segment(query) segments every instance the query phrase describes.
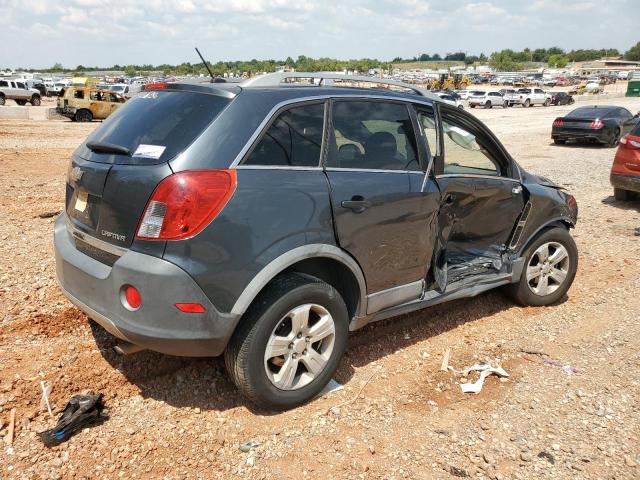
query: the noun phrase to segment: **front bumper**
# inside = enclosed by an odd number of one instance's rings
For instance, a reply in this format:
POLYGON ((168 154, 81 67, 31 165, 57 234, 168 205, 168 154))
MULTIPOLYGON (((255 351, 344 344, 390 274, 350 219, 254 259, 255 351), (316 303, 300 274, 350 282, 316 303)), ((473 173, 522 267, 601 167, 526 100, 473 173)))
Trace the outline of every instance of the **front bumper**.
POLYGON ((67 225, 66 214, 62 213, 56 221, 54 231, 57 279, 66 297, 114 336, 145 348, 167 354, 182 356, 216 356, 222 354, 239 319, 236 315, 219 313, 195 281, 183 270, 174 264, 153 256, 127 250, 110 266, 88 256, 76 249, 75 240, 67 225), (121 301, 121 288, 129 283, 140 291, 143 304, 137 311, 131 311, 124 307, 121 301), (201 314, 189 314, 179 311, 174 305, 178 302, 189 302, 200 303, 207 311, 201 314))
POLYGON ((613 172, 610 176, 610 182, 613 187, 624 190, 636 192, 640 192, 640 176, 632 176, 613 174, 613 172))

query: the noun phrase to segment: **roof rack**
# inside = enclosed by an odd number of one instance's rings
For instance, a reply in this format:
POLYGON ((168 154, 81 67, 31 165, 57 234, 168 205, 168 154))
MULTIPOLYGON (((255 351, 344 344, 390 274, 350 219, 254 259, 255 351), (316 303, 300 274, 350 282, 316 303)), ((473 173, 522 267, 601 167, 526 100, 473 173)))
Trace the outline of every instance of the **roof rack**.
POLYGON ((436 95, 410 84, 392 80, 374 77, 347 75, 339 73, 323 72, 278 72, 258 76, 248 79, 241 83, 241 87, 274 87, 293 82, 287 82, 288 79, 310 79, 318 86, 334 86, 337 79, 340 82, 367 83, 392 86, 409 90, 415 94, 436 100, 441 100, 436 95))

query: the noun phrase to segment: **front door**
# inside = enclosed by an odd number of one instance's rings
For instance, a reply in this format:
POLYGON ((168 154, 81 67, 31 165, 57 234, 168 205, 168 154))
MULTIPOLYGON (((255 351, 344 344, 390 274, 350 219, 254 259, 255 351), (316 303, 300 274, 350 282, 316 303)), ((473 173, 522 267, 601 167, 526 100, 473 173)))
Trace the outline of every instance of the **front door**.
POLYGON ((442 205, 438 219, 440 234, 440 265, 446 265, 447 285, 478 274, 504 272, 504 254, 515 225, 524 205, 524 196, 518 173, 512 171, 511 161, 493 135, 481 124, 468 115, 441 105, 442 142, 443 154, 436 163, 436 179, 442 194, 442 205))
POLYGON ((330 184, 331 198, 337 237, 340 246, 349 252, 360 265, 365 276, 370 297, 368 310, 378 310, 419 298, 423 289, 423 281, 430 265, 436 233, 434 224, 441 196, 433 178, 424 175, 431 155, 424 143, 416 141, 416 118, 411 105, 403 103, 355 100, 335 100, 332 105, 331 124, 328 153, 325 170, 330 184))

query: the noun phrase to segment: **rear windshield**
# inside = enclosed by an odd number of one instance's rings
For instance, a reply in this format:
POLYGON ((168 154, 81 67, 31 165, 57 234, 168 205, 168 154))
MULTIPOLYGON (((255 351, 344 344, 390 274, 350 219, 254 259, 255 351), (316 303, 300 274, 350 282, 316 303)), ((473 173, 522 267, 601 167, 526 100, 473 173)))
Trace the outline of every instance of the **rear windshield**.
POLYGON ((571 118, 584 118, 588 119, 595 118, 602 118, 606 116, 610 111, 605 109, 599 108, 587 107, 583 107, 575 110, 569 113, 566 117, 571 118))
POLYGON ((147 91, 128 101, 114 112, 85 142, 111 144, 127 148, 130 152, 130 159, 123 155, 118 156, 102 153, 96 153, 86 149, 82 156, 89 155, 88 160, 105 163, 120 163, 153 164, 169 161, 191 144, 229 103, 230 99, 211 94, 187 92, 147 91))

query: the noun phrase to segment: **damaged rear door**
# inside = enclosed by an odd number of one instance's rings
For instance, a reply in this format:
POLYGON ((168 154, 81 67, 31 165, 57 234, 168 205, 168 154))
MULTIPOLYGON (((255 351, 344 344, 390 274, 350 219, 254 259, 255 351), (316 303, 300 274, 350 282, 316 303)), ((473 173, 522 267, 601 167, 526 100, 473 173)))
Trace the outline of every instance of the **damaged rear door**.
POLYGON ((441 192, 441 203, 438 217, 439 235, 435 254, 434 273, 440 291, 448 285, 480 275, 506 273, 510 271, 509 261, 506 255, 510 236, 525 204, 523 188, 518 177, 512 170, 512 161, 490 131, 470 115, 445 106, 440 106, 442 154, 436 158, 435 166, 436 180, 441 192))

